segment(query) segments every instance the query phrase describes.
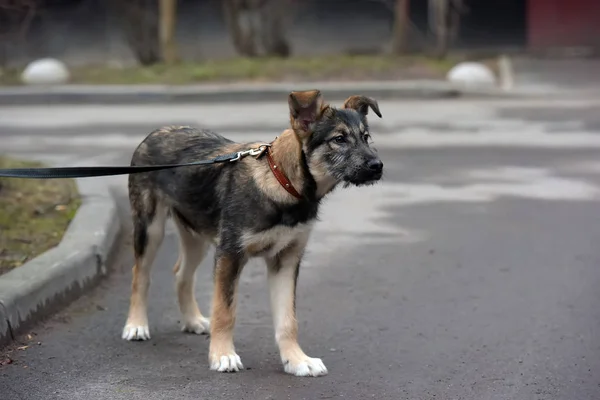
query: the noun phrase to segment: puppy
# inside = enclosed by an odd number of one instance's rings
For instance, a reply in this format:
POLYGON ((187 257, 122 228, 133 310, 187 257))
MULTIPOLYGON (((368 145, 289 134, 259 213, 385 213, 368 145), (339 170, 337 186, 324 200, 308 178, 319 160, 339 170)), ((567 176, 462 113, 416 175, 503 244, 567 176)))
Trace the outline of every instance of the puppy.
POLYGON ((236 143, 212 131, 183 127, 166 127, 151 132, 134 151, 131 165, 179 164, 235 153, 239 156, 235 161, 206 165, 185 167, 129 175, 129 195, 133 219, 135 260, 129 315, 121 337, 127 340, 146 340, 150 338, 147 315, 147 301, 151 266, 163 239, 166 219, 172 217, 179 234, 180 255, 175 268, 177 294, 184 330, 200 334, 210 332, 209 364, 212 371, 240 371, 243 366, 234 346, 233 331, 236 315, 237 287, 242 269, 251 257, 263 257, 266 262, 276 341, 285 371, 296 376, 318 376, 328 374, 322 359, 307 356, 297 341, 296 286, 301 260, 323 198, 338 186, 374 184, 382 178, 383 164, 371 145, 367 115, 370 109, 381 118, 377 101, 363 96, 350 96, 339 109, 324 103, 319 90, 291 92, 288 99, 291 127, 270 143, 236 143), (215 246, 214 289, 210 322, 201 312, 194 295, 195 272, 211 244, 215 246))

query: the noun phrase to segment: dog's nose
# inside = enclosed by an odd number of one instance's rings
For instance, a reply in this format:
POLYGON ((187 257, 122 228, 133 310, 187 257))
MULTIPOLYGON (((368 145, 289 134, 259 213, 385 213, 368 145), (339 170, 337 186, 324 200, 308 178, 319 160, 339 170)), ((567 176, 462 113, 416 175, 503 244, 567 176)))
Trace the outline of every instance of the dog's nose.
POLYGON ((383 164, 381 160, 375 159, 371 160, 370 160, 367 165, 370 170, 374 172, 381 172, 383 168, 383 164))

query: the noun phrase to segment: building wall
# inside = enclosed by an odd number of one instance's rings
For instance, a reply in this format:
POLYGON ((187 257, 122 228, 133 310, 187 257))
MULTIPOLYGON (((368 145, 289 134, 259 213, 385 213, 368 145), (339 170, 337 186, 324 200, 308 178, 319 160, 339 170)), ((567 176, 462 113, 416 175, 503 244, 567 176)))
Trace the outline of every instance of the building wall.
POLYGON ((533 49, 559 47, 585 46, 600 47, 600 1, 596 0, 529 0, 528 7, 528 46, 533 49))

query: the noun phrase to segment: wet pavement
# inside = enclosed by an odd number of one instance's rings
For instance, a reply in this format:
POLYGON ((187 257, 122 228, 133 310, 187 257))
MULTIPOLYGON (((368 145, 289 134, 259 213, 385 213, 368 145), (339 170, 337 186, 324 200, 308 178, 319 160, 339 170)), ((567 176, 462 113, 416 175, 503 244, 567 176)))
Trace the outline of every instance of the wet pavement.
MULTIPOLYGON (((177 255, 176 233, 171 225, 153 269, 149 308, 151 341, 131 343, 120 338, 128 307, 132 260, 129 238, 124 239, 122 253, 111 274, 97 289, 21 337, 18 344, 0 352, 14 363, 0 367, 0 399, 222 399, 322 399, 339 398, 362 399, 600 399, 600 251, 596 248, 600 238, 600 141, 597 102, 560 102, 555 99, 543 102, 485 101, 380 102, 384 120, 371 119, 373 136, 385 165, 385 180, 375 187, 338 190, 326 201, 301 269, 298 290, 299 341, 308 355, 322 358, 330 373, 321 378, 298 378, 284 374, 274 340, 264 265, 258 259, 248 264, 242 276, 234 343, 247 370, 233 374, 220 374, 207 369, 208 338, 181 332, 172 271, 177 255)), ((285 104, 244 106, 240 112, 232 106, 58 108, 51 112, 29 108, 0 109, 0 133, 6 153, 34 156, 64 165, 127 164, 134 147, 151 127, 178 122, 209 125, 238 140, 273 138, 285 124, 285 104)), ((201 309, 209 310, 212 289, 210 253, 199 269, 196 290, 201 309)), ((126 178, 98 178, 98 184, 110 185, 127 217, 126 178)))

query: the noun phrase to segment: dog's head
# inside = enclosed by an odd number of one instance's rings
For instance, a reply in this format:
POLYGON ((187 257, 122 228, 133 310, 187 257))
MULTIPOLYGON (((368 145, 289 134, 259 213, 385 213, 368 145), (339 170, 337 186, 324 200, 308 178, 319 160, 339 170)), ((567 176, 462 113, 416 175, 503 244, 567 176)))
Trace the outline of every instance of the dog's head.
POLYGON ((372 184, 380 180, 383 172, 383 163, 372 146, 367 117, 370 108, 377 116, 382 117, 377 102, 370 98, 363 96, 350 96, 344 103, 342 109, 335 108, 323 102, 320 91, 316 90, 311 91, 293 92, 289 95, 290 118, 291 126, 302 143, 309 170, 316 180, 329 182, 331 187, 341 183, 358 186, 372 184))

